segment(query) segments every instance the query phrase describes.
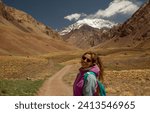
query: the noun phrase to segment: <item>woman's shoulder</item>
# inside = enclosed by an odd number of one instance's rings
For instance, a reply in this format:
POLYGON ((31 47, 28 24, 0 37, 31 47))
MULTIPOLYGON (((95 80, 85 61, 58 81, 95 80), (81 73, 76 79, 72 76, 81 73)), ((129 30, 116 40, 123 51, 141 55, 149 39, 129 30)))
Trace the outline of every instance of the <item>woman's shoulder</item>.
POLYGON ((94 72, 86 72, 84 76, 85 80, 96 80, 96 76, 94 72))

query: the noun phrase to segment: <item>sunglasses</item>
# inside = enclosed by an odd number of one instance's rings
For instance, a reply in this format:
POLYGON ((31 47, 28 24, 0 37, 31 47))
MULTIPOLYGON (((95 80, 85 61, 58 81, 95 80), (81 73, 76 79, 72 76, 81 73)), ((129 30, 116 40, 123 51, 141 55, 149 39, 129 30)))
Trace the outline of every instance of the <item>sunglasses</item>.
POLYGON ((88 61, 86 62, 90 62, 92 61, 84 56, 82 56, 82 59, 88 61))

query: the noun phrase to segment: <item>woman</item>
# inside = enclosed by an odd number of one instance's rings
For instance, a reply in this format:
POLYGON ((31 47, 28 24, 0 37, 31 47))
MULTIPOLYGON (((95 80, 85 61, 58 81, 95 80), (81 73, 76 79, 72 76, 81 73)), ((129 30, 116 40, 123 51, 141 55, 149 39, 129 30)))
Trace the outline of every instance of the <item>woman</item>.
POLYGON ((81 68, 79 69, 79 73, 78 73, 73 86, 73 92, 74 96, 92 96, 96 95, 96 87, 97 79, 101 80, 103 83, 103 68, 102 63, 100 57, 97 56, 96 53, 90 51, 88 52, 87 52, 82 55, 81 62, 81 68), (84 76, 87 74, 90 74, 87 77, 86 81, 83 80, 85 80, 84 76), (96 76, 95 77, 92 73, 91 75, 90 72, 94 72, 96 76))

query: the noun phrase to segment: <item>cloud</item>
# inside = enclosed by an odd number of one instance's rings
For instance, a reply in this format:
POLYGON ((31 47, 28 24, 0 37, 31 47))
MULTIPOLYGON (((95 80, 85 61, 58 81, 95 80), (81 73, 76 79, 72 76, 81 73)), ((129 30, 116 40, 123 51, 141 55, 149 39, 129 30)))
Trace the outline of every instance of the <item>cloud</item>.
POLYGON ((74 20, 76 21, 80 19, 78 18, 85 17, 87 15, 83 13, 82 14, 76 13, 69 15, 64 17, 64 19, 67 19, 71 21, 74 20))
POLYGON ((108 8, 107 8, 104 10, 99 10, 94 14, 89 15, 87 18, 100 18, 107 19, 111 21, 117 22, 118 23, 124 21, 128 18, 136 11, 137 11, 137 8, 138 10, 141 4, 139 1, 135 0, 115 0, 113 1, 109 4, 108 8))
POLYGON ((88 15, 83 13, 83 14, 76 13, 74 14, 69 15, 63 18, 70 20, 70 21, 74 20, 76 21, 80 19, 86 19, 84 18, 91 19, 104 19, 118 23, 121 23, 128 19, 134 12, 138 10, 142 3, 137 0, 112 0, 114 1, 110 2, 109 6, 104 10, 99 9, 95 14, 90 14, 88 15))
POLYGON ((109 4, 108 8, 107 8, 104 10, 98 10, 94 15, 90 15, 89 17, 98 18, 102 17, 103 19, 104 17, 107 18, 114 16, 118 14, 131 15, 140 7, 136 4, 139 4, 139 2, 135 3, 135 1, 133 2, 134 1, 124 0, 115 0, 113 1, 109 4))

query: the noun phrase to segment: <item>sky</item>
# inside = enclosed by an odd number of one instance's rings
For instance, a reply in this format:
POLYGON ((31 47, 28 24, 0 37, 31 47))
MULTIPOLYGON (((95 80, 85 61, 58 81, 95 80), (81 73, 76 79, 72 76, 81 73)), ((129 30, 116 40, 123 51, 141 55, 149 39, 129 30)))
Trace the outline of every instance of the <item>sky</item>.
POLYGON ((96 18, 100 18, 115 22, 116 23, 121 23, 128 19, 140 6, 148 0, 2 0, 6 5, 11 6, 15 8, 23 11, 29 14, 35 18, 37 20, 54 29, 60 30, 78 21, 87 18, 91 18, 89 19, 96 18))

